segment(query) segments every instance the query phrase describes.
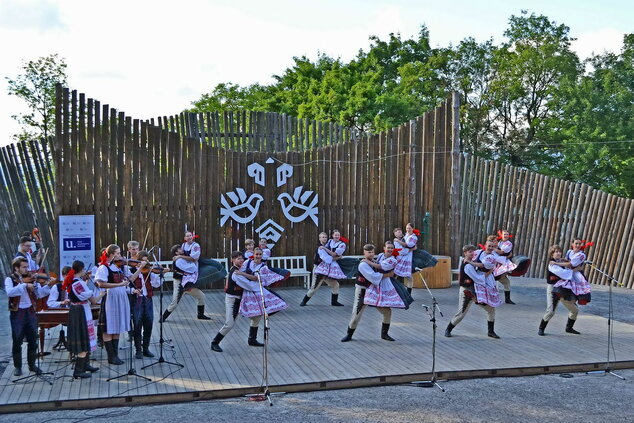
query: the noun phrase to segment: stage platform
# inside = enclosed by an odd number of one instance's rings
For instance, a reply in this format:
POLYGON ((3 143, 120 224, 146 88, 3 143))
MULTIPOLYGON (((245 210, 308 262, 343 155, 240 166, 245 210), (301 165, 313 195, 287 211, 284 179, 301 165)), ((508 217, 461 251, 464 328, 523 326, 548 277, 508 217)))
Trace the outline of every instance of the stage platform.
MULTIPOLYGON (((206 294, 208 321, 197 320, 195 301, 187 295, 164 326, 164 336, 168 341, 164 354, 165 360, 183 363, 183 368, 163 363, 141 370, 141 366, 153 363, 156 359, 133 360, 138 374, 151 378, 150 382, 131 376, 108 382, 108 378, 126 373, 128 369, 128 349, 122 349, 119 354, 126 364, 119 366, 107 365, 105 350, 98 349, 93 355, 100 370, 90 379, 73 381, 71 365, 54 361, 68 359, 68 353, 54 352, 42 359, 42 370, 54 372, 52 386, 39 380, 13 383, 13 367, 10 361, 0 380, 0 413, 161 403, 230 397, 262 392, 262 348, 247 347, 248 319, 240 317, 234 328, 221 343, 224 353, 211 352, 209 343, 224 321, 224 292, 209 290, 206 294)), ((346 307, 330 307, 330 288, 322 287, 305 307, 298 306, 306 290, 294 288, 276 290, 291 305, 287 310, 271 317, 269 379, 272 392, 293 392, 394 384, 429 379, 432 364, 431 353, 432 328, 427 314, 421 304, 431 304, 427 290, 415 289, 413 295, 416 301, 409 310, 394 310, 390 334, 397 342, 380 340, 381 316, 370 307, 366 310, 352 342, 341 343, 350 317, 354 288, 350 285, 342 287, 339 299, 346 307)), ((440 378, 451 379, 479 377, 514 376, 604 369, 607 350, 607 319, 591 313, 593 306, 607 301, 604 287, 598 287, 592 303, 581 310, 576 326, 582 335, 565 334, 566 314, 565 307, 560 307, 546 330, 547 336, 537 336, 537 328, 545 308, 545 285, 542 280, 515 279, 513 298, 517 305, 503 305, 497 309, 496 330, 501 340, 486 337, 486 315, 479 307, 473 307, 463 322, 454 329, 452 338, 444 338, 444 328, 457 309, 458 287, 433 290, 445 317, 438 317, 437 368, 440 378)), ((631 309, 616 311, 614 324, 614 369, 634 367, 634 324, 619 320, 619 314, 630 314, 631 309)), ((158 297, 155 297, 155 327, 151 349, 158 356, 158 297)), ((47 330, 46 347, 49 352, 57 337, 59 328, 47 330)), ((121 342, 119 347, 128 347, 127 343, 121 342)), ((629 290, 625 295, 634 300, 629 290)), ((257 337, 262 340, 262 328, 257 337)))

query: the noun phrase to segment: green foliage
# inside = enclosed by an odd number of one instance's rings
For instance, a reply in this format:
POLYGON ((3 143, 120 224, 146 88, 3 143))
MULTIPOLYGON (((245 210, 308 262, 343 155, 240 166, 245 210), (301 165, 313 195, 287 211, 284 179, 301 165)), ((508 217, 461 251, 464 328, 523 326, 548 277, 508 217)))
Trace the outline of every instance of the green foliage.
POLYGON ((59 83, 66 84, 66 62, 56 54, 38 58, 37 60, 25 62, 22 67, 23 73, 13 78, 6 77, 9 95, 14 95, 24 100, 27 104, 29 112, 11 116, 21 124, 23 129, 21 133, 13 136, 18 140, 52 136, 54 132, 55 85, 59 83))
POLYGON ((481 43, 468 37, 455 46, 431 48, 428 29, 423 25, 415 38, 404 39, 398 34, 390 34, 386 41, 372 35, 369 50, 360 50, 354 59, 347 63, 322 53, 314 61, 306 57, 294 57, 293 65, 274 77, 274 83, 266 86, 256 84, 245 87, 229 84, 220 84, 193 104, 193 111, 256 110, 284 113, 300 117, 335 123, 363 131, 378 132, 398 125, 425 113, 456 90, 461 96, 461 137, 464 151, 574 181, 580 181, 622 196, 634 197, 634 34, 625 35, 622 53, 597 55, 584 64, 571 49, 570 28, 545 16, 524 12, 510 17, 503 44, 495 45, 492 39, 481 43))

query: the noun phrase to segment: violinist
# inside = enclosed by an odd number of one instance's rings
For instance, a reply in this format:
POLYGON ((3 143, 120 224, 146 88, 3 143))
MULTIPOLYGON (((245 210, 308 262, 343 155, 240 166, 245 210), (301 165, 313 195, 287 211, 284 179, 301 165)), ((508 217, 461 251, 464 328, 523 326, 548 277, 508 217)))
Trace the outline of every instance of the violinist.
POLYGON ((161 273, 162 267, 154 268, 148 261, 148 253, 145 251, 139 251, 134 258, 137 260, 130 260, 129 265, 130 279, 138 293, 132 297, 132 307, 133 323, 134 341, 136 353, 135 357, 138 359, 145 357, 154 357, 154 355, 149 349, 153 325, 153 317, 154 313, 152 300, 154 288, 159 288, 161 284, 161 280, 157 272, 161 273))
POLYGON ((135 291, 128 286, 129 282, 126 277, 123 267, 125 260, 121 255, 121 250, 117 245, 111 244, 102 253, 100 264, 95 275, 95 282, 99 288, 106 289, 106 294, 102 301, 99 319, 99 324, 102 328, 103 343, 106 349, 108 357, 108 363, 115 365, 124 364, 118 356, 119 335, 130 330, 130 303, 127 295, 135 291))
MULTIPOLYGON (((41 286, 37 278, 28 271, 29 264, 27 259, 23 257, 16 257, 12 263, 12 274, 5 279, 5 290, 9 299, 10 322, 12 333, 12 353, 15 370, 14 376, 22 376, 22 343, 25 337, 28 343, 27 352, 27 361, 29 370, 37 374, 43 373, 36 364, 37 348, 37 333, 38 327, 35 307, 37 298, 42 298, 50 293, 50 285, 41 286)), ((56 282, 52 279, 48 284, 56 282)))

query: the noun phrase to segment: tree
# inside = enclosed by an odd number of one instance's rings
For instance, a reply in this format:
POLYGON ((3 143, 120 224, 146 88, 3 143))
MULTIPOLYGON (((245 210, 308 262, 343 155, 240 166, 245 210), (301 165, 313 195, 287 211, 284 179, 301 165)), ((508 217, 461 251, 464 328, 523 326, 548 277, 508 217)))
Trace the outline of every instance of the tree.
POLYGON ((552 101, 560 87, 568 81, 575 81, 581 73, 581 65, 577 56, 570 48, 570 44, 573 40, 569 35, 569 27, 549 20, 546 16, 529 14, 524 10, 520 16, 512 15, 509 20, 510 26, 504 33, 508 39, 493 55, 492 69, 494 76, 490 86, 488 99, 493 115, 489 118, 493 121, 488 135, 491 148, 495 151, 496 156, 515 165, 531 167, 542 159, 539 155, 540 150, 532 148, 544 133, 546 128, 544 122, 553 118, 558 111, 552 106, 552 101))
POLYGON ((22 67, 23 73, 13 79, 5 77, 8 83, 8 93, 24 100, 30 112, 14 115, 11 117, 22 125, 22 133, 13 135, 16 139, 21 140, 43 137, 47 138, 54 133, 55 99, 55 84, 60 83, 65 85, 67 81, 65 60, 56 54, 41 57, 34 61, 25 62, 22 67))
POLYGON ((558 117, 550 122, 549 152, 557 158, 556 166, 539 170, 565 179, 582 182, 617 195, 634 198, 634 34, 626 34, 624 38, 623 46, 620 54, 606 53, 592 57, 588 61, 594 71, 581 77, 579 82, 567 85, 559 95, 557 106, 561 111, 558 117))

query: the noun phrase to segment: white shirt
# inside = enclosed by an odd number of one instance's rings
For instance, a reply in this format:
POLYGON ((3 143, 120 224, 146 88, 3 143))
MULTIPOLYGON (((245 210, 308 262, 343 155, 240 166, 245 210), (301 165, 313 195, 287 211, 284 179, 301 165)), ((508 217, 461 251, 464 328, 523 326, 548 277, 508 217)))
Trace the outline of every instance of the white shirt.
POLYGON ((58 284, 55 284, 50 290, 50 294, 47 300, 47 306, 50 308, 68 308, 68 305, 62 305, 60 300, 60 293, 58 288, 58 284))
POLYGON ((384 277, 384 274, 377 272, 368 264, 364 262, 360 262, 358 269, 367 281, 375 285, 379 285, 384 277))
MULTIPOLYGON (((23 309, 30 308, 32 304, 31 300, 28 294, 27 287, 26 283, 21 282, 14 287, 12 278, 8 276, 5 280, 5 290, 8 297, 20 297, 20 300, 18 308, 23 309)), ((38 282, 34 282, 35 288, 36 286, 35 293, 36 298, 42 298, 50 293, 50 287, 48 286, 42 287, 38 282)))

